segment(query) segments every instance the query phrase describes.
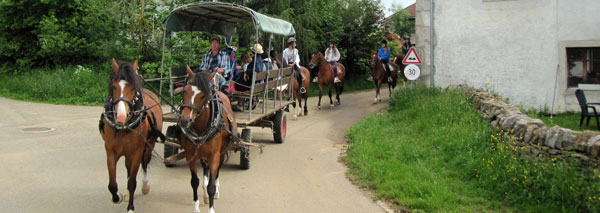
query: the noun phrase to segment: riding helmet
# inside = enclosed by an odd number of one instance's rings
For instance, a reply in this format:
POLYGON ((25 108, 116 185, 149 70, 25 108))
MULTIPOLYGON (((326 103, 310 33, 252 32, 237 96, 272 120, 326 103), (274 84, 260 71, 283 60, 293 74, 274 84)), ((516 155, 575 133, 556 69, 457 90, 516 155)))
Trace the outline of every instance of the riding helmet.
POLYGON ((296 39, 294 37, 290 37, 288 40, 288 44, 294 42, 296 42, 296 39))

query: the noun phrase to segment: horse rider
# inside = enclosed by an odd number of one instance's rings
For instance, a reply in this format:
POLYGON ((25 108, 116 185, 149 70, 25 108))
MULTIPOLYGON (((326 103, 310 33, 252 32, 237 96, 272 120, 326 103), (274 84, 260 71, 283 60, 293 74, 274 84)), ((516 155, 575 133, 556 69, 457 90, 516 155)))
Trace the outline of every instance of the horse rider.
POLYGON ((300 70, 300 58, 298 52, 299 51, 295 48, 296 44, 296 40, 293 36, 288 39, 288 48, 285 49, 282 54, 283 64, 287 64, 289 67, 293 67, 294 71, 294 74, 298 82, 299 86, 299 92, 302 93, 306 93, 306 89, 302 86, 302 83, 305 78, 302 74, 300 70))
POLYGON ((408 52, 412 47, 413 46, 410 41, 410 37, 409 36, 405 36, 404 39, 404 43, 402 47, 402 51, 404 56, 406 56, 408 52))
POLYGON ((337 70, 337 66, 336 62, 340 59, 340 54, 333 40, 330 40, 329 42, 329 46, 326 50, 324 56, 325 54, 325 60, 332 66, 334 75, 335 76, 334 81, 334 83, 338 83, 341 82, 338 77, 337 70))
POLYGON ((224 51, 220 50, 220 40, 217 36, 210 39, 210 45, 211 49, 205 54, 202 60, 202 64, 200 67, 201 71, 217 72, 219 77, 214 79, 216 79, 215 85, 220 85, 225 79, 230 77, 231 73, 230 60, 230 56, 224 51))
POLYGON ((379 60, 383 63, 388 77, 388 82, 392 82, 391 72, 389 68, 389 62, 390 50, 387 46, 387 42, 384 38, 381 43, 381 47, 378 52, 378 56, 379 60))

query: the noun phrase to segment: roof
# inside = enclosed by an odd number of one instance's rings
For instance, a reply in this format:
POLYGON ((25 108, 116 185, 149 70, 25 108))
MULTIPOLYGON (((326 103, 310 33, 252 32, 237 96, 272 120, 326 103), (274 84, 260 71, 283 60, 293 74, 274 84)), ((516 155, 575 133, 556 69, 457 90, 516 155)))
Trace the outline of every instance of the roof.
POLYGON ((406 9, 409 13, 411 17, 415 17, 416 15, 416 3, 414 3, 410 5, 408 7, 404 8, 405 11, 406 9))
POLYGON ((295 35, 295 30, 292 24, 284 20, 269 17, 246 7, 230 3, 214 2, 198 2, 185 5, 172 10, 162 24, 168 31, 197 31, 214 33, 229 37, 234 33, 237 24, 247 22, 253 22, 261 31, 286 36, 295 35))

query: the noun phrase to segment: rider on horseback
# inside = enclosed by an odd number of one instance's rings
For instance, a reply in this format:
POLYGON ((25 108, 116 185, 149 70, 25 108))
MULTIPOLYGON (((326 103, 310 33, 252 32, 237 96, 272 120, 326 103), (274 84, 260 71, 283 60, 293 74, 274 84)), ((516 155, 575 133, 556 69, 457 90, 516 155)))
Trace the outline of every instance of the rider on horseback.
POLYGON ((391 72, 389 66, 389 62, 390 50, 387 46, 387 42, 386 40, 382 40, 380 49, 378 52, 378 57, 384 65, 384 67, 386 71, 388 77, 388 81, 391 82, 393 80, 391 76, 391 72))
POLYGON ((338 83, 341 82, 338 77, 337 74, 337 63, 336 63, 339 59, 340 58, 340 54, 333 40, 330 40, 329 42, 329 46, 325 52, 325 58, 328 63, 332 66, 334 75, 335 76, 334 81, 334 83, 338 83))
POLYGON ((306 93, 306 89, 302 86, 302 82, 306 78, 301 74, 299 62, 300 64, 300 58, 298 52, 299 51, 295 48, 296 40, 294 37, 289 37, 288 42, 289 48, 285 49, 282 54, 283 64, 286 64, 294 69, 294 75, 296 78, 298 82, 299 88, 299 92, 302 93, 306 93))

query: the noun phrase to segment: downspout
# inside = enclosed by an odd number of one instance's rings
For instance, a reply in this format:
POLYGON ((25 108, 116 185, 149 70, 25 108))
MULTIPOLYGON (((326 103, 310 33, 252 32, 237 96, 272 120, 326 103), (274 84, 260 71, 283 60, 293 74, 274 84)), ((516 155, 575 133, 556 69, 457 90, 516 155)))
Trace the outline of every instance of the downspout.
POLYGON ((430 0, 430 66, 430 88, 434 88, 435 86, 434 78, 435 72, 434 53, 434 26, 434 0, 430 0))

